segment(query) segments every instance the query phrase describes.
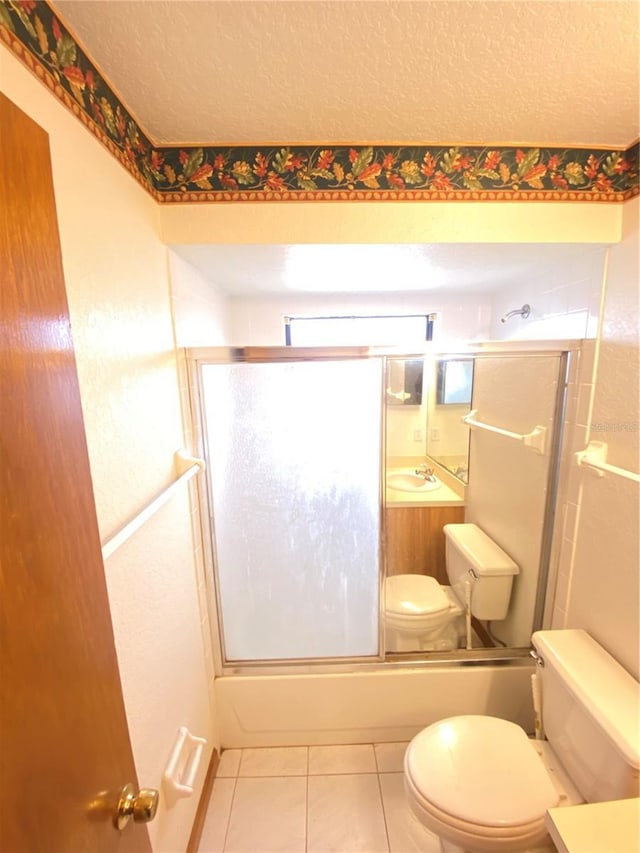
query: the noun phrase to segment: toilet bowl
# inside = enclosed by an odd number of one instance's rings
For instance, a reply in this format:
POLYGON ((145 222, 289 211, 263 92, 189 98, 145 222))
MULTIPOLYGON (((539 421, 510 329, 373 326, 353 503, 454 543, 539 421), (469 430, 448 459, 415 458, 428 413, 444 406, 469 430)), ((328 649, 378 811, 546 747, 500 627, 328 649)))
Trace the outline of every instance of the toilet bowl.
POLYGON ((562 770, 548 744, 529 739, 522 728, 508 721, 494 717, 469 715, 445 719, 422 731, 413 741, 405 756, 405 791, 410 807, 419 820, 440 837, 443 851, 450 853, 457 851, 551 851, 555 849, 548 838, 544 822, 546 810, 560 805, 581 803, 582 799, 562 770))
POLYGON ((583 630, 537 631, 532 641, 543 663, 535 677, 542 679, 543 721, 548 740, 531 740, 520 726, 503 719, 479 715, 450 717, 426 727, 411 742, 405 754, 404 771, 405 792, 410 807, 420 822, 440 838, 442 853, 500 853, 550 851, 555 849, 545 829, 546 811, 553 807, 639 796, 640 746, 636 724, 640 712, 638 683, 583 630))
POLYGON ((393 575, 386 579, 384 612, 385 628, 385 646, 387 651, 404 652, 419 650, 452 650, 463 645, 465 633, 464 612, 451 587, 440 585, 433 577, 415 574, 393 575))
POLYGON ((471 645, 471 622, 465 618, 468 608, 471 615, 481 620, 504 620, 507 615, 513 580, 520 568, 486 533, 473 523, 444 525, 446 571, 451 586, 441 585, 432 577, 421 574, 405 574, 389 576, 385 582, 384 620, 386 632, 385 645, 387 651, 437 650, 445 651, 471 645))

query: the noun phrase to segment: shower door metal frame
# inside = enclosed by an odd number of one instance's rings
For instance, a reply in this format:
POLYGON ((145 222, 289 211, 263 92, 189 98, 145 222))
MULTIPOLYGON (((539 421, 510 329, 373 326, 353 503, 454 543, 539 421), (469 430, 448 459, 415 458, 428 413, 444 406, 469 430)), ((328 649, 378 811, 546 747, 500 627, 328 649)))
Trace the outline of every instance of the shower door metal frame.
MULTIPOLYGON (((555 592, 549 588, 552 564, 558 557, 554 526, 559 496, 561 454, 564 442, 564 425, 571 360, 580 349, 581 340, 559 340, 555 341, 491 341, 449 350, 430 344, 420 351, 401 352, 397 348, 365 347, 290 348, 286 347, 197 347, 184 350, 189 389, 188 402, 193 428, 194 452, 207 459, 207 451, 202 406, 201 366, 208 364, 256 363, 379 358, 383 359, 383 380, 386 375, 386 356, 405 358, 435 357, 466 358, 554 356, 559 357, 558 380, 554 410, 554 425, 549 461, 547 500, 545 506, 532 632, 541 629, 549 620, 555 592)), ((224 643, 219 615, 220 602, 218 591, 213 505, 208 476, 198 479, 202 548, 207 584, 206 594, 216 677, 226 675, 313 674, 440 666, 517 666, 529 659, 530 647, 487 648, 441 652, 384 653, 383 591, 387 568, 384 516, 384 485, 386 474, 386 413, 383 381, 381 385, 381 471, 379 493, 380 524, 379 565, 379 655, 365 657, 325 658, 227 662, 223 656, 224 643)))
POLYGON ((208 459, 206 432, 203 405, 202 367, 210 364, 315 362, 354 359, 383 359, 380 387, 380 447, 381 468, 378 488, 379 532, 378 555, 378 654, 364 657, 352 656, 325 658, 297 658, 238 661, 226 661, 222 626, 213 504, 209 472, 197 482, 201 510, 200 518, 206 576, 213 579, 213 590, 207 590, 208 608, 216 614, 211 622, 214 657, 214 668, 217 676, 240 672, 247 674, 251 668, 261 672, 280 670, 289 672, 303 668, 317 673, 318 667, 367 666, 383 664, 385 659, 384 646, 384 623, 381 617, 386 563, 382 515, 383 505, 384 460, 383 451, 385 443, 384 392, 385 365, 382 352, 373 348, 359 347, 308 348, 304 347, 248 347, 238 348, 217 347, 213 348, 196 348, 185 350, 190 391, 190 403, 195 445, 203 458, 208 459))

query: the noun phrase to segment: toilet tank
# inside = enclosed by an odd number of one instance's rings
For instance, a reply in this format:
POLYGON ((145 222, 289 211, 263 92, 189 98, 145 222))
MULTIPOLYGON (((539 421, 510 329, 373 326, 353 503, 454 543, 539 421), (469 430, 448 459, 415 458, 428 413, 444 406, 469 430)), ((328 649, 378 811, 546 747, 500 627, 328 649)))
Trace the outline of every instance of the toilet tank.
POLYGON ((542 680, 542 721, 545 735, 559 760, 586 801, 598 802, 639 796, 640 740, 640 684, 583 629, 537 631, 531 640, 544 664, 538 670, 542 680))
POLYGON ((448 524, 443 527, 446 540, 446 569, 452 588, 462 604, 466 603, 466 585, 471 583, 471 613, 481 620, 503 620, 507 615, 513 579, 519 573, 519 567, 486 533, 473 523, 448 524))

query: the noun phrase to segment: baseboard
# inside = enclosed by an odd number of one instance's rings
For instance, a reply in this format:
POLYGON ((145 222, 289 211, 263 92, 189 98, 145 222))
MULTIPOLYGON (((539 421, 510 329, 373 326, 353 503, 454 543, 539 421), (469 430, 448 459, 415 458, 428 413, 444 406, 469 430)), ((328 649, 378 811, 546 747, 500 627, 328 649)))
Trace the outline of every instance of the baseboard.
POLYGON ((216 775, 219 762, 219 754, 215 748, 212 753, 210 762, 208 767, 194 820, 192 829, 187 847, 186 853, 197 853, 207 812, 212 790, 216 775))

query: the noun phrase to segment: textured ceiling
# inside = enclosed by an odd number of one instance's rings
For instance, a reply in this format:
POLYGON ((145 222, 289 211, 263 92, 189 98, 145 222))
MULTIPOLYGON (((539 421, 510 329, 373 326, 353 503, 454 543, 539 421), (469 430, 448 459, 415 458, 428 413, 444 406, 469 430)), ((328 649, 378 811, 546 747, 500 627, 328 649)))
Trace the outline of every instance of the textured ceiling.
POLYGON ((638 23, 640 6, 637 2, 550 0, 441 0, 378 2, 327 0, 198 1, 186 0, 56 0, 55 6, 155 143, 235 144, 341 142, 520 144, 625 147, 638 136, 638 23))
POLYGON ((230 295, 297 293, 338 293, 441 290, 451 293, 492 292, 508 284, 531 283, 535 276, 544 275, 544 270, 552 266, 557 277, 565 268, 569 276, 577 258, 591 257, 595 266, 602 263, 603 247, 571 244, 451 244, 345 245, 318 245, 172 246, 178 254, 202 272, 205 278, 230 295))

